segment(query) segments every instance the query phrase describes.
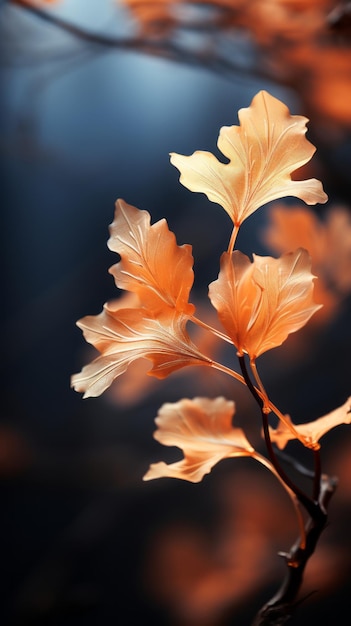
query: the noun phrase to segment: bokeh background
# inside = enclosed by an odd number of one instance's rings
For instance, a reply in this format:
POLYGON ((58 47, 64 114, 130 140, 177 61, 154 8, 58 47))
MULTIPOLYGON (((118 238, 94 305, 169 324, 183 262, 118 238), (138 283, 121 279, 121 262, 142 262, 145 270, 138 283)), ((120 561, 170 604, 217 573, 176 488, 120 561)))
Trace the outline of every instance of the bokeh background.
MULTIPOLYGON (((177 452, 162 447, 153 440, 154 418, 163 402, 202 395, 225 395, 236 400, 239 423, 255 438, 260 415, 245 390, 216 374, 186 371, 163 381, 152 380, 137 369, 100 398, 85 400, 70 388, 70 377, 95 355, 74 323, 85 315, 99 313, 104 302, 118 295, 108 268, 117 260, 105 245, 117 197, 151 213, 153 222, 165 216, 179 243, 193 244, 196 280, 192 299, 207 316, 207 284, 217 277, 219 256, 227 244, 230 225, 224 210, 179 185, 177 170, 169 164, 169 152, 190 154, 197 149, 215 151, 220 126, 237 124, 237 110, 248 105, 260 88, 285 101, 292 113, 309 116, 309 137, 318 150, 306 172, 321 179, 330 199, 327 205, 314 207, 312 213, 322 221, 341 208, 344 221, 338 239, 322 255, 340 250, 341 262, 325 278, 327 312, 262 359, 260 372, 275 403, 296 422, 310 421, 341 405, 350 393, 349 356, 350 352, 351 230, 350 221, 351 103, 350 3, 282 1, 180 5, 113 2, 109 0, 64 0, 53 2, 0 2, 1 166, 3 278, 1 316, 2 352, 0 445, 2 598, 0 603, 1 623, 5 626, 46 625, 153 624, 157 626, 217 626, 250 624, 257 610, 277 588, 284 570, 278 551, 289 549, 297 532, 290 504, 273 479, 247 460, 223 461, 199 486, 168 479, 146 483, 141 479, 152 461, 177 459, 177 452)), ((351 436, 348 426, 341 426, 323 440, 324 471, 339 476, 340 483, 330 510, 330 523, 306 572, 305 598, 291 623, 335 624, 335 612, 349 604, 351 566, 349 529, 351 520, 351 436)), ((240 233, 239 246, 245 253, 272 254, 266 233, 269 213, 263 210, 252 216, 240 233)), ((310 459, 297 449, 302 462, 310 459)))

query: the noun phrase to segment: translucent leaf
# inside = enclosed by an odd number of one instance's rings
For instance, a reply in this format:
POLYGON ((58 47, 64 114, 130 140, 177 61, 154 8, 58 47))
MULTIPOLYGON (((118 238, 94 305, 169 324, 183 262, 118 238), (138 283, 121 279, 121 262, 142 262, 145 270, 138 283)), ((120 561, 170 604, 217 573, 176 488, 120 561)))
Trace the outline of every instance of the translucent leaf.
POLYGON ((235 226, 239 226, 244 220, 261 206, 273 200, 287 196, 297 197, 312 205, 318 202, 323 203, 328 200, 319 180, 313 179, 297 181, 291 179, 291 174, 310 160, 315 152, 315 147, 305 138, 307 117, 291 115, 286 105, 265 91, 260 91, 253 99, 250 107, 241 109, 238 114, 240 126, 221 127, 217 147, 230 162, 222 163, 211 152, 197 151, 188 156, 171 153, 171 162, 181 173, 180 182, 192 191, 205 193, 210 200, 222 206, 231 218, 235 226))
POLYGON ((168 309, 168 314, 164 313, 154 318, 141 308, 118 309, 118 303, 113 303, 112 308, 107 304, 98 316, 87 316, 76 323, 82 330, 86 341, 92 344, 102 355, 84 367, 80 373, 73 375, 71 380, 73 388, 79 392, 84 392, 84 397, 98 396, 111 384, 114 379, 124 373, 132 362, 140 358, 146 358, 152 360, 153 366, 148 373, 158 378, 164 378, 173 372, 183 367, 193 365, 211 365, 212 361, 200 353, 187 335, 185 327, 188 318, 179 315, 168 309))
MULTIPOLYGON (((351 424, 351 395, 343 405, 332 411, 326 415, 311 422, 298 425, 294 425, 295 430, 302 434, 313 445, 317 445, 322 436, 323 436, 333 428, 342 424, 351 424)), ((271 439, 280 449, 284 449, 290 439, 295 439, 292 431, 281 421, 276 429, 270 429, 270 433, 271 439)))
POLYGON ((146 211, 142 211, 128 204, 122 200, 117 200, 114 220, 110 227, 110 238, 108 242, 109 248, 121 256, 121 261, 109 269, 110 273, 114 276, 116 284, 119 288, 135 292, 138 296, 142 305, 150 311, 156 312, 167 306, 189 315, 194 312, 195 306, 188 303, 189 294, 194 280, 192 267, 193 259, 190 245, 177 246, 175 235, 168 228, 167 222, 163 219, 150 226, 150 214, 146 211))
POLYGON ((320 307, 313 302, 313 278, 309 256, 306 250, 299 249, 295 252, 286 254, 277 259, 268 256, 262 257, 254 254, 252 263, 246 255, 238 251, 222 254, 221 267, 218 279, 209 285, 209 296, 227 333, 237 348, 239 354, 247 353, 253 360, 264 352, 282 344, 289 334, 301 328, 320 307))
POLYGON ((166 446, 176 446, 184 452, 184 459, 169 465, 162 462, 151 465, 143 479, 147 480, 163 477, 172 477, 194 482, 200 482, 205 474, 209 473, 215 464, 225 458, 249 456, 255 456, 255 452, 241 429, 232 427, 232 418, 235 411, 235 403, 222 397, 214 399, 203 398, 183 399, 176 403, 167 403, 162 406, 155 421, 158 428, 154 434, 155 439, 166 446))
MULTIPOLYGON (((115 381, 109 392, 109 398, 117 406, 133 406, 138 405, 156 390, 157 382, 154 377, 145 375, 150 367, 149 360, 139 359, 129 366, 127 371, 115 381)), ((212 390, 217 394, 219 377, 223 388, 223 374, 212 368, 192 368, 191 371, 185 367, 177 376, 178 385, 182 386, 182 381, 186 380, 188 385, 190 376, 195 385, 199 380, 210 395, 212 390)), ((220 357, 222 348, 217 336, 201 326, 194 325, 191 330, 191 337, 200 352, 215 360, 220 357)), ((196 307, 202 321, 215 326, 218 318, 215 310, 206 303, 199 302, 196 307)), ((121 301, 126 302, 125 306, 136 306, 129 297, 136 295, 130 292, 124 292, 123 297, 113 303, 113 307, 121 301)), ((112 302, 108 302, 109 310, 112 302)))

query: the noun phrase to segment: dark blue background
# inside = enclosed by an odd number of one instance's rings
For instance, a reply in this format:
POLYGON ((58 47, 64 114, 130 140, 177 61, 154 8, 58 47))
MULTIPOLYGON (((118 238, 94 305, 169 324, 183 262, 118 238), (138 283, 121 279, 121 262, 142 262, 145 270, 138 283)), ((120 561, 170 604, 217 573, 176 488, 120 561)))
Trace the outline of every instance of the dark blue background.
MULTIPOLYGON (((217 277, 219 254, 225 249, 230 226, 225 212, 198 194, 192 194, 178 183, 178 171, 169 164, 169 151, 188 155, 197 149, 215 151, 219 127, 237 123, 237 109, 248 106, 256 92, 263 88, 285 101, 294 113, 301 114, 298 95, 272 83, 247 76, 225 78, 213 72, 131 52, 104 50, 88 47, 22 11, 2 4, 0 11, 1 53, 1 168, 3 276, 1 306, 2 353, 1 398, 2 525, 2 610, 6 624, 89 624, 172 624, 171 615, 149 597, 139 578, 147 539, 172 518, 208 528, 216 524, 215 505, 219 478, 234 469, 226 463, 198 486, 168 480, 144 484, 141 479, 149 464, 167 454, 152 440, 156 411, 163 402, 201 393, 190 381, 162 383, 140 406, 120 408, 104 398, 84 400, 70 388, 70 376, 92 357, 75 323, 83 315, 99 313, 104 302, 117 294, 108 269, 116 260, 105 244, 117 197, 151 213, 153 221, 165 216, 179 243, 193 243, 198 297, 205 295, 208 283, 217 277)), ((348 356, 350 348, 349 304, 346 300, 337 317, 312 343, 315 352, 301 354, 301 363, 287 379, 280 379, 279 361, 263 359, 263 370, 270 371, 270 389, 278 405, 305 421, 321 415, 342 403, 350 392, 348 356)), ((350 150, 347 134, 329 151, 327 142, 320 147, 319 165, 328 194, 346 203, 349 199, 350 150)), ((106 32, 115 19, 108 3, 65 2, 54 10, 86 27, 106 32)), ((265 252, 258 233, 265 216, 257 213, 241 236, 241 248, 247 252, 265 252)), ((264 590, 249 607, 236 607, 233 616, 219 616, 215 626, 230 623, 246 624, 272 590, 264 590)), ((318 609, 312 602, 296 623, 307 624, 318 609)), ((319 624, 335 623, 325 617, 334 605, 324 601, 319 624)))

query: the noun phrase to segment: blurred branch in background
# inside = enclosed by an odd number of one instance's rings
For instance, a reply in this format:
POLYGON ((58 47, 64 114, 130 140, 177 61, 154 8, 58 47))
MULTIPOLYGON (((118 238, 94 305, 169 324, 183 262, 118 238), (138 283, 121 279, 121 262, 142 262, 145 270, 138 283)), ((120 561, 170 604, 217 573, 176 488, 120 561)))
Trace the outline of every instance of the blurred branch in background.
MULTIPOLYGON (((350 143, 351 113, 349 103, 351 99, 351 31, 350 2, 331 0, 250 0, 224 0, 200 2, 190 2, 166 0, 123 0, 111 2, 111 13, 106 25, 93 30, 61 16, 54 7, 65 4, 61 1, 44 2, 27 0, 11 0, 7 7, 3 4, 2 11, 12 11, 11 20, 15 19, 14 27, 17 31, 16 14, 26 13, 69 36, 65 47, 57 52, 57 59, 78 61, 115 50, 135 52, 195 67, 203 68, 226 77, 239 86, 242 81, 271 81, 291 90, 301 101, 300 109, 310 118, 310 136, 319 142, 319 154, 325 185, 332 184, 341 201, 350 194, 350 183, 347 169, 344 164, 344 148, 350 143)), ((33 63, 54 61, 51 50, 48 56, 42 46, 24 46, 19 59, 20 43, 17 35, 3 56, 3 62, 33 63)), ((64 71, 70 67, 65 63, 64 71)))
POLYGON ((184 63, 196 64, 234 75, 240 74, 272 79, 277 83, 290 87, 300 95, 303 109, 312 117, 315 125, 328 124, 330 129, 351 128, 351 113, 348 105, 351 94, 350 3, 330 0, 253 0, 248 3, 241 0, 204 2, 178 2, 170 0, 122 0, 116 3, 116 23, 108 26, 119 34, 92 32, 56 15, 49 7, 44 9, 39 6, 43 4, 24 0, 10 0, 12 5, 45 21, 86 43, 94 45, 97 49, 102 47, 134 51, 163 57, 184 63))

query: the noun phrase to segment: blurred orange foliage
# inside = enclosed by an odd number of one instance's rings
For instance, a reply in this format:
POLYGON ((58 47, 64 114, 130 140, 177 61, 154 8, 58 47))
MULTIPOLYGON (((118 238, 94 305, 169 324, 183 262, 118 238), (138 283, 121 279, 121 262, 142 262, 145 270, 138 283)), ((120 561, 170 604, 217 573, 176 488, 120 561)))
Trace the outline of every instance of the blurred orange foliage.
POLYGON ((299 206, 289 206, 277 204, 268 209, 269 221, 263 235, 263 240, 274 253, 281 254, 296 249, 297 246, 301 246, 309 251, 312 261, 312 272, 319 278, 315 282, 315 293, 316 301, 323 304, 323 308, 318 312, 317 319, 321 320, 330 317, 340 303, 351 291, 351 219, 349 210, 345 207, 335 206, 329 208, 323 220, 307 207, 299 206))
POLYGON ((161 35, 166 36, 170 31, 186 26, 214 32, 222 30, 234 38, 241 30, 251 38, 259 54, 259 69, 280 83, 292 87, 300 96, 308 116, 313 116, 314 122, 328 125, 330 131, 340 125, 351 126, 351 109, 349 105, 351 98, 351 52, 346 7, 344 12, 342 3, 334 0, 243 0, 213 0, 188 2, 180 0, 122 0, 139 24, 141 33, 146 36, 161 35), (195 7, 211 10, 210 15, 205 10, 202 17, 199 10, 194 13, 195 7))
MULTIPOLYGON (((179 30, 198 32, 205 36, 205 48, 209 61, 216 50, 219 33, 235 40, 240 33, 246 35, 252 42, 256 55, 254 72, 294 90, 301 100, 303 109, 321 131, 337 138, 341 128, 351 128, 351 75, 350 16, 349 3, 338 0, 242 0, 110 0, 124 7, 135 22, 139 37, 166 40, 179 30)), ((60 0, 12 0, 15 4, 36 6, 52 4, 60 0)), ((234 57, 228 61, 237 62, 234 57)))

